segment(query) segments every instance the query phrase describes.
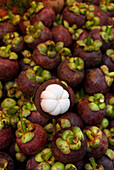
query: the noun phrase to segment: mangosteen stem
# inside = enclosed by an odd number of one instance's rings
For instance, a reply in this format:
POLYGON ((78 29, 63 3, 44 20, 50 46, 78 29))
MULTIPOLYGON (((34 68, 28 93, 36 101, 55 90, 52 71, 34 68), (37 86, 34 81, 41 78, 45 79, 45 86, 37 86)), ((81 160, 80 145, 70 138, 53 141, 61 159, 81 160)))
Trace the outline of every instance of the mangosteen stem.
POLYGON ((8 53, 11 48, 11 45, 7 45, 5 49, 5 52, 8 53))
POLYGON ((37 7, 35 6, 37 6, 35 1, 34 0, 31 4, 34 9, 37 7))
POLYGON ((53 135, 57 134, 56 133, 56 119, 52 119, 53 123, 53 135))
POLYGON ((89 36, 88 35, 86 43, 88 47, 89 46, 91 45, 91 37, 89 36))
POLYGON ((90 159, 91 164, 94 169, 96 169, 97 164, 95 162, 94 158, 92 156, 90 159))
POLYGON ((109 36, 112 30, 112 26, 108 26, 107 31, 106 31, 109 36))
POLYGON ((8 13, 11 20, 13 20, 13 14, 10 10, 9 13, 8 13))
POLYGON ((21 119, 22 131, 25 132, 26 130, 26 126, 24 121, 22 120, 21 119))

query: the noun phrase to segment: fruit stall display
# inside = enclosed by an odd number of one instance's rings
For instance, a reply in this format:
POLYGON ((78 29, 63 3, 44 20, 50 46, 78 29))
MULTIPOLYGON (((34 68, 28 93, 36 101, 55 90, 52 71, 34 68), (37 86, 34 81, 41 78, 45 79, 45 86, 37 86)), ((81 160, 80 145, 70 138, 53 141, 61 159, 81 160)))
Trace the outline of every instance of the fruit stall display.
POLYGON ((38 0, 34 1, 30 0, 0 0, 0 170, 9 170, 114 170, 114 5, 113 1, 105 0, 38 0))

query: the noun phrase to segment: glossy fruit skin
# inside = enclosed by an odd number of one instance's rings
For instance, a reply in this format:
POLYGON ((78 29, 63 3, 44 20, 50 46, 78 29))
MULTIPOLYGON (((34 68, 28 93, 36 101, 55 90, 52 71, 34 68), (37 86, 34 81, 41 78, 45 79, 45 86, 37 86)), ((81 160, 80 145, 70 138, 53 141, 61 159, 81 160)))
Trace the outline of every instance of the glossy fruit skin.
POLYGON ((10 126, 1 130, 0 131, 0 150, 5 148, 12 142, 13 136, 13 132, 11 127, 10 126))
POLYGON ((30 115, 31 116, 29 116, 26 118, 32 122, 32 123, 36 123, 42 126, 44 126, 48 123, 49 119, 44 117, 45 116, 43 116, 37 111, 32 111, 30 115))
POLYGON ((62 13, 63 20, 66 20, 69 24, 71 26, 75 24, 76 24, 77 27, 80 27, 84 25, 85 23, 85 16, 83 15, 76 15, 68 9, 72 6, 68 6, 66 7, 65 7, 62 13))
POLYGON ((0 57, 0 80, 6 81, 13 80, 15 78, 16 78, 18 72, 19 66, 18 67, 18 62, 14 60, 11 60, 0 57))
POLYGON ((93 111, 89 108, 88 104, 89 106, 89 102, 87 98, 85 98, 81 100, 82 101, 78 103, 78 105, 77 109, 78 113, 84 122, 85 124, 90 125, 96 125, 100 123, 105 116, 105 109, 101 110, 101 109, 98 111, 93 111))
POLYGON ((105 53, 102 57, 101 61, 101 65, 107 65, 110 71, 114 71, 114 63, 110 57, 108 57, 105 53))
POLYGON ((109 91, 109 87, 107 85, 105 81, 105 78, 103 73, 100 68, 94 68, 90 69, 87 69, 85 74, 84 81, 84 88, 87 93, 91 95, 95 94, 96 93, 101 93, 105 94, 109 91))
MULTIPOLYGON (((59 118, 57 119, 57 123, 61 126, 61 119, 66 119, 70 121, 71 127, 77 126, 81 128, 82 130, 83 128, 83 122, 81 118, 75 113, 71 112, 67 112, 67 113, 63 115, 59 118)), ((61 127, 61 128, 62 128, 63 127, 61 127)))
POLYGON ((60 54, 56 54, 58 55, 54 58, 51 58, 46 55, 41 54, 39 50, 36 48, 33 52, 33 59, 36 64, 44 68, 49 70, 54 69, 58 66, 61 61, 61 59, 60 54))
POLYGON ((17 79, 17 83, 19 88, 23 93, 26 97, 34 95, 38 87, 41 86, 35 81, 31 80, 30 81, 26 75, 26 71, 22 71, 18 77, 17 79))
POLYGON ((26 170, 35 170, 35 169, 39 163, 35 161, 35 156, 30 157, 27 161, 26 168, 26 170))
POLYGON ((30 21, 32 25, 33 24, 37 21, 39 21, 43 22, 43 23, 45 26, 50 28, 53 24, 53 23, 55 20, 55 13, 52 8, 46 7, 44 7, 39 13, 35 14, 34 14, 30 17, 30 21))
MULTIPOLYGON (((76 151, 72 150, 71 151, 69 154, 65 154, 61 152, 61 150, 57 147, 56 142, 56 141, 61 135, 64 131, 64 130, 63 128, 62 130, 61 130, 54 135, 56 136, 54 136, 51 144, 52 152, 56 160, 63 163, 74 163, 79 161, 82 160, 86 153, 87 147, 87 142, 85 138, 84 139, 81 144, 81 145, 80 149, 76 151)), ((67 129, 72 129, 70 128, 66 128, 65 130, 67 129)))
POLYGON ((102 166, 106 169, 104 170, 110 170, 108 169, 113 170, 114 169, 113 162, 113 161, 106 156, 105 155, 103 156, 99 159, 98 158, 96 162, 101 165, 104 165, 102 166))
POLYGON ((67 29, 62 25, 56 25, 58 26, 54 26, 52 29, 52 32, 54 40, 56 43, 59 42, 63 42, 65 47, 67 47, 71 46, 72 42, 72 37, 67 29))
POLYGON ((7 170, 15 170, 14 165, 14 163, 12 159, 8 154, 4 152, 0 152, 0 158, 2 158, 8 161, 8 163, 7 170))
POLYGON ((69 69, 68 64, 69 62, 66 58, 64 61, 60 63, 57 69, 57 74, 59 79, 66 82, 66 83, 72 87, 76 87, 79 83, 81 83, 84 77, 84 70, 80 71, 79 70, 73 71, 69 69))
POLYGON ((32 155, 36 154, 41 151, 42 151, 42 150, 45 146, 47 142, 47 134, 43 127, 37 124, 33 124, 35 125, 35 128, 33 132, 34 132, 34 136, 33 140, 29 141, 31 142, 25 143, 26 144, 21 143, 21 139, 20 138, 16 138, 16 141, 18 146, 22 151, 24 153, 28 155, 32 155))

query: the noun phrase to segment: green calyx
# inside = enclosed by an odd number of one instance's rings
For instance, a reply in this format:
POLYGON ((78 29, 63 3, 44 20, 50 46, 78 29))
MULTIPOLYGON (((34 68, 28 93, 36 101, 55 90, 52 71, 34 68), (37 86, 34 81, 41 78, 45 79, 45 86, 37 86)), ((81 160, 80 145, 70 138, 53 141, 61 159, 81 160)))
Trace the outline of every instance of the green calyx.
POLYGON ((105 104, 105 99, 104 95, 100 93, 96 93, 96 94, 93 95, 95 96, 90 96, 88 97, 89 105, 88 103, 89 108, 93 111, 97 111, 105 109, 106 105, 105 104))
POLYGON ((7 115, 2 112, 4 111, 0 111, 0 130, 1 130, 9 126, 10 124, 10 117, 7 115))
POLYGON ((27 120, 28 119, 23 118, 18 122, 17 127, 18 129, 16 131, 16 136, 17 138, 21 138, 21 142, 24 143, 30 142, 34 137, 34 132, 33 131, 35 128, 34 124, 27 120))
POLYGON ((98 126, 101 130, 102 130, 108 127, 109 123, 108 119, 106 118, 104 118, 98 126))
POLYGON ((1 104, 1 106, 4 110, 4 108, 10 108, 16 106, 16 101, 14 99, 10 98, 6 98, 6 100, 5 98, 1 104))
POLYGON ((0 159, 0 169, 2 170, 7 169, 8 163, 7 159, 1 158, 0 159))
POLYGON ((105 151, 105 155, 107 155, 113 162, 114 158, 114 150, 110 149, 107 149, 106 153, 105 151))
POLYGON ((55 159, 50 148, 45 148, 45 149, 41 151, 43 152, 38 153, 35 157, 35 161, 40 163, 41 162, 46 162, 50 165, 53 165, 55 160, 55 159))
POLYGON ((106 65, 102 65, 100 68, 104 74, 105 76, 105 81, 108 87, 110 87, 112 84, 114 80, 114 72, 109 72, 109 70, 107 66, 106 65))
POLYGON ((11 45, 9 44, 10 45, 0 47, 0 57, 4 58, 8 59, 7 58, 11 60, 17 60, 18 59, 18 55, 14 52, 11 52, 11 45))
POLYGON ((102 39, 106 42, 114 40, 114 36, 112 32, 112 30, 113 26, 102 26, 101 29, 100 35, 102 39))
POLYGON ((77 170, 76 166, 73 164, 66 164, 65 166, 65 170, 77 170))
POLYGON ((43 24, 40 20, 39 22, 35 22, 34 25, 28 25, 26 29, 26 34, 28 34, 24 36, 24 41, 29 44, 30 43, 34 42, 34 40, 40 38, 41 36, 44 25, 43 24))
POLYGON ((23 60, 24 64, 32 66, 32 67, 36 65, 34 61, 33 60, 31 52, 28 50, 24 50, 22 53, 23 57, 24 56, 23 60))
POLYGON ((58 14, 57 13, 55 20, 53 24, 53 26, 62 25, 63 24, 62 15, 58 14))
POLYGON ((68 22, 67 21, 63 21, 64 27, 68 30, 71 35, 73 35, 75 32, 77 28, 77 26, 75 24, 71 27, 70 27, 68 22))
MULTIPOLYGON (((93 126, 89 129, 84 130, 84 134, 86 135, 88 148, 96 149, 100 146, 101 142, 100 139, 102 135, 102 131, 97 127, 95 126, 93 126)), ((90 151, 89 149, 88 151, 90 151)))
POLYGON ((98 40, 93 41, 89 35, 85 40, 78 40, 77 42, 78 46, 81 46, 84 50, 85 51, 91 52, 94 51, 98 51, 102 45, 102 42, 98 40))
POLYGON ((114 62, 114 50, 113 49, 109 49, 106 51, 106 55, 111 58, 112 62, 114 62))
POLYGON ((84 70, 84 62, 81 58, 77 57, 72 57, 68 59, 70 60, 69 61, 68 65, 69 69, 75 72, 77 70, 81 71, 84 70))
POLYGON ((75 102, 76 104, 80 102, 81 100, 85 98, 85 93, 83 88, 80 89, 80 90, 75 93, 75 102))
POLYGON ((73 5, 71 4, 75 2, 75 0, 66 0, 65 4, 68 6, 73 5))
POLYGON ((23 162, 27 159, 27 157, 24 153, 20 152, 17 152, 15 156, 18 161, 22 163, 23 162))
POLYGON ((39 163, 35 169, 36 170, 50 170, 50 165, 46 162, 41 162, 40 165, 39 163))
POLYGON ((71 124, 69 120, 67 119, 60 119, 60 125, 62 128, 66 128, 71 127, 71 124))
POLYGON ((105 170, 103 166, 101 165, 97 165, 95 161, 94 157, 90 157, 92 158, 89 158, 90 163, 86 163, 85 166, 85 170, 105 170))
POLYGON ((70 56, 71 58, 72 53, 71 55, 71 50, 68 48, 64 47, 61 51, 60 53, 61 55, 61 61, 63 61, 68 58, 68 60, 70 56))
POLYGON ((101 10, 105 12, 108 11, 114 11, 114 4, 112 3, 108 0, 103 0, 100 5, 101 6, 99 6, 101 10))
POLYGON ((83 29, 79 28, 78 30, 77 28, 72 36, 73 40, 77 41, 82 33, 83 33, 83 29))
POLYGON ((114 115, 114 97, 111 97, 109 101, 109 103, 106 107, 106 114, 108 117, 112 117, 113 119, 114 115))
POLYGON ((86 3, 82 3, 75 2, 71 3, 71 7, 69 7, 69 11, 73 12, 75 15, 85 15, 86 14, 88 5, 86 3))
POLYGON ((65 168, 64 164, 60 162, 56 162, 52 165, 51 170, 64 170, 65 168))
POLYGON ((80 128, 76 126, 71 130, 65 130, 62 134, 62 136, 57 139, 56 142, 57 147, 65 154, 68 154, 72 151, 70 150, 75 150, 75 151, 80 149, 81 145, 81 143, 84 139, 84 136, 80 128))
POLYGON ((6 45, 10 44, 14 47, 15 46, 21 45, 20 44, 22 40, 20 36, 19 38, 19 34, 16 32, 12 32, 14 33, 9 33, 4 36, 3 41, 6 45))
POLYGON ((53 59, 54 58, 59 54, 57 53, 60 53, 63 48, 64 45, 63 42, 59 42, 55 44, 54 41, 49 40, 44 43, 39 44, 37 47, 41 54, 43 55, 47 55, 48 57, 53 59))

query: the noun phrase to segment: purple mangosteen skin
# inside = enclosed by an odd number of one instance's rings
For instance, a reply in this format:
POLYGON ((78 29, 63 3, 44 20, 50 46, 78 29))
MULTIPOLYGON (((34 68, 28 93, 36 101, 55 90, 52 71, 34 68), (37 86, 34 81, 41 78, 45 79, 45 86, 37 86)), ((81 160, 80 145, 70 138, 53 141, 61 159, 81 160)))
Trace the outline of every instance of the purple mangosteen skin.
POLYGON ((84 122, 85 124, 92 125, 96 125, 100 123, 103 119, 105 116, 105 109, 101 110, 101 109, 98 111, 93 111, 89 108, 88 104, 89 106, 89 102, 87 98, 83 98, 85 99, 82 99, 80 103, 78 103, 78 105, 77 109, 78 113, 84 122))
POLYGON ((35 161, 35 156, 30 157, 27 161, 26 168, 26 170, 35 170, 35 169, 39 163, 35 161))
POLYGON ((94 68, 90 69, 87 69, 85 74, 84 81, 84 88, 86 92, 90 95, 94 95, 96 93, 101 93, 105 94, 109 91, 109 87, 107 85, 105 81, 105 77, 103 73, 100 68, 94 68))

